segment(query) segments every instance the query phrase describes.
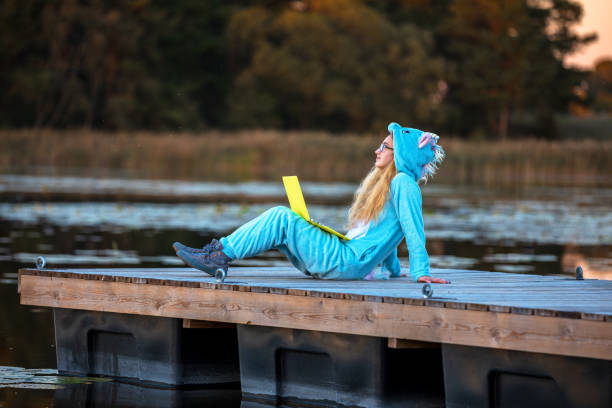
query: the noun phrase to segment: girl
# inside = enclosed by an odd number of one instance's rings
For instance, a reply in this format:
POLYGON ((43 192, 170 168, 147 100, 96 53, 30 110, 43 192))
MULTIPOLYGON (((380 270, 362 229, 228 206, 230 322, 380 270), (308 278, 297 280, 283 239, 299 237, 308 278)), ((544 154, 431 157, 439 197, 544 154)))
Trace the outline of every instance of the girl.
POLYGON ((202 249, 190 248, 176 242, 173 246, 178 256, 188 265, 213 275, 218 268, 227 269, 232 260, 250 257, 274 247, 284 253, 294 266, 307 275, 322 279, 370 279, 379 275, 378 264, 384 277, 399 277, 401 273, 400 263, 397 257, 397 247, 405 237, 409 253, 409 267, 411 276, 415 281, 433 283, 449 283, 445 280, 430 276, 428 255, 426 251, 422 214, 422 198, 418 182, 424 182, 433 175, 444 156, 443 149, 437 145, 438 136, 412 128, 404 128, 395 122, 388 125, 389 134, 377 150, 375 166, 365 178, 358 189, 349 212, 350 231, 346 235, 352 240, 346 241, 314 226, 285 206, 274 207, 240 227, 230 235, 213 241, 202 249))

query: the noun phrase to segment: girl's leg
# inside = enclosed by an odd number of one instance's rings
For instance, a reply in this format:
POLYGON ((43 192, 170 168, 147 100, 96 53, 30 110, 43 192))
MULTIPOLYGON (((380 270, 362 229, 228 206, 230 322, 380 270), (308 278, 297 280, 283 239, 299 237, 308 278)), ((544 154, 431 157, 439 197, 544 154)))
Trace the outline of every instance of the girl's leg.
POLYGON ((254 256, 260 253, 283 245, 286 241, 287 231, 292 223, 295 223, 295 217, 301 218, 286 207, 282 206, 277 206, 266 211, 257 217, 241 226, 231 234, 226 237, 221 238, 220 241, 223 246, 222 251, 228 256, 233 259, 240 259, 254 256))
POLYGON ((295 231, 298 224, 311 226, 306 221, 287 208, 279 206, 269 210, 239 228, 229 236, 223 238, 219 241, 215 240, 201 249, 187 247, 176 241, 173 246, 179 258, 188 265, 213 275, 219 267, 226 267, 231 260, 249 257, 273 248, 277 248, 286 255, 289 259, 298 269, 305 271, 305 267, 298 258, 294 256, 285 244, 287 240, 287 232, 291 230, 295 231))
POLYGON ((232 259, 240 259, 253 256, 267 250, 275 248, 285 254, 294 266, 303 272, 318 278, 339 279, 351 279, 360 278, 361 273, 356 266, 355 254, 335 236, 324 231, 308 222, 285 206, 279 206, 271 209, 245 224, 228 236, 220 239, 225 254, 232 259))

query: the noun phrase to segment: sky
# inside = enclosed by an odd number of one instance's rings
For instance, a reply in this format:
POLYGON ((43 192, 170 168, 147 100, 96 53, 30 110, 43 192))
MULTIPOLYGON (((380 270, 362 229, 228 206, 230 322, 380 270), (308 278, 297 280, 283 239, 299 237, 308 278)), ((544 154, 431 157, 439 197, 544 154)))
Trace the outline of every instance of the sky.
POLYGON ((576 53, 566 59, 566 64, 571 65, 578 66, 582 68, 593 68, 598 59, 605 57, 612 59, 612 0, 581 0, 584 10, 584 14, 581 24, 578 28, 578 32, 582 34, 597 32, 599 39, 595 42, 576 53))

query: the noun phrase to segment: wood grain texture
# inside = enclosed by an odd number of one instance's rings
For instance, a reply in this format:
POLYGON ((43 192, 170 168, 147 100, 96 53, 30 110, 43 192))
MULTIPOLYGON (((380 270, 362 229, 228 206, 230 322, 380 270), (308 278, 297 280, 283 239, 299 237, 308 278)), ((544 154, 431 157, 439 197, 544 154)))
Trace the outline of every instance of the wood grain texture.
POLYGON ((168 286, 197 287, 220 290, 318 297, 371 302, 402 303, 410 305, 507 313, 608 321, 612 313, 612 282, 595 280, 578 281, 562 276, 547 276, 494 273, 483 271, 435 270, 435 274, 453 280, 453 285, 434 285, 435 293, 432 299, 423 299, 420 291, 422 285, 403 278, 381 281, 329 281, 312 279, 291 268, 285 267, 268 267, 246 268, 231 268, 229 278, 223 283, 216 283, 213 278, 199 271, 188 268, 110 268, 88 269, 22 269, 19 275, 46 276, 168 286))
POLYGON ((232 291, 197 287, 139 284, 111 281, 28 275, 24 274, 21 279, 21 304, 156 316, 334 332, 441 343, 446 343, 612 360, 612 323, 604 321, 445 308, 420 305, 358 301, 308 296, 295 296, 267 293, 232 291))

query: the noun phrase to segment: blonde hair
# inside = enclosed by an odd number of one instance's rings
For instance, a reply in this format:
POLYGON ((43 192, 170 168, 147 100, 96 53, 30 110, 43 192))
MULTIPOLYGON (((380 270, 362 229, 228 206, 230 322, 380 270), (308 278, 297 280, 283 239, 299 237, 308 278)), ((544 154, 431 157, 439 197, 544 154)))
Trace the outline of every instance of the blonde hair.
MULTIPOLYGON (((351 229, 361 222, 368 223, 373 220, 376 221, 386 202, 391 183, 397 172, 394 157, 389 164, 383 168, 373 167, 363 180, 355 193, 353 201, 349 210, 348 224, 347 228, 351 229)), ((439 165, 443 160, 445 156, 444 149, 437 144, 439 136, 433 133, 428 132, 424 132, 419 140, 419 145, 429 143, 432 147, 434 151, 434 158, 428 163, 421 168, 421 176, 417 182, 420 185, 425 183, 435 175, 439 165)))
POLYGON ((376 220, 383 208, 389 192, 391 182, 397 171, 394 159, 389 164, 383 168, 373 167, 363 180, 355 193, 353 202, 349 211, 349 229, 354 227, 360 222, 368 223, 372 220, 376 220))

